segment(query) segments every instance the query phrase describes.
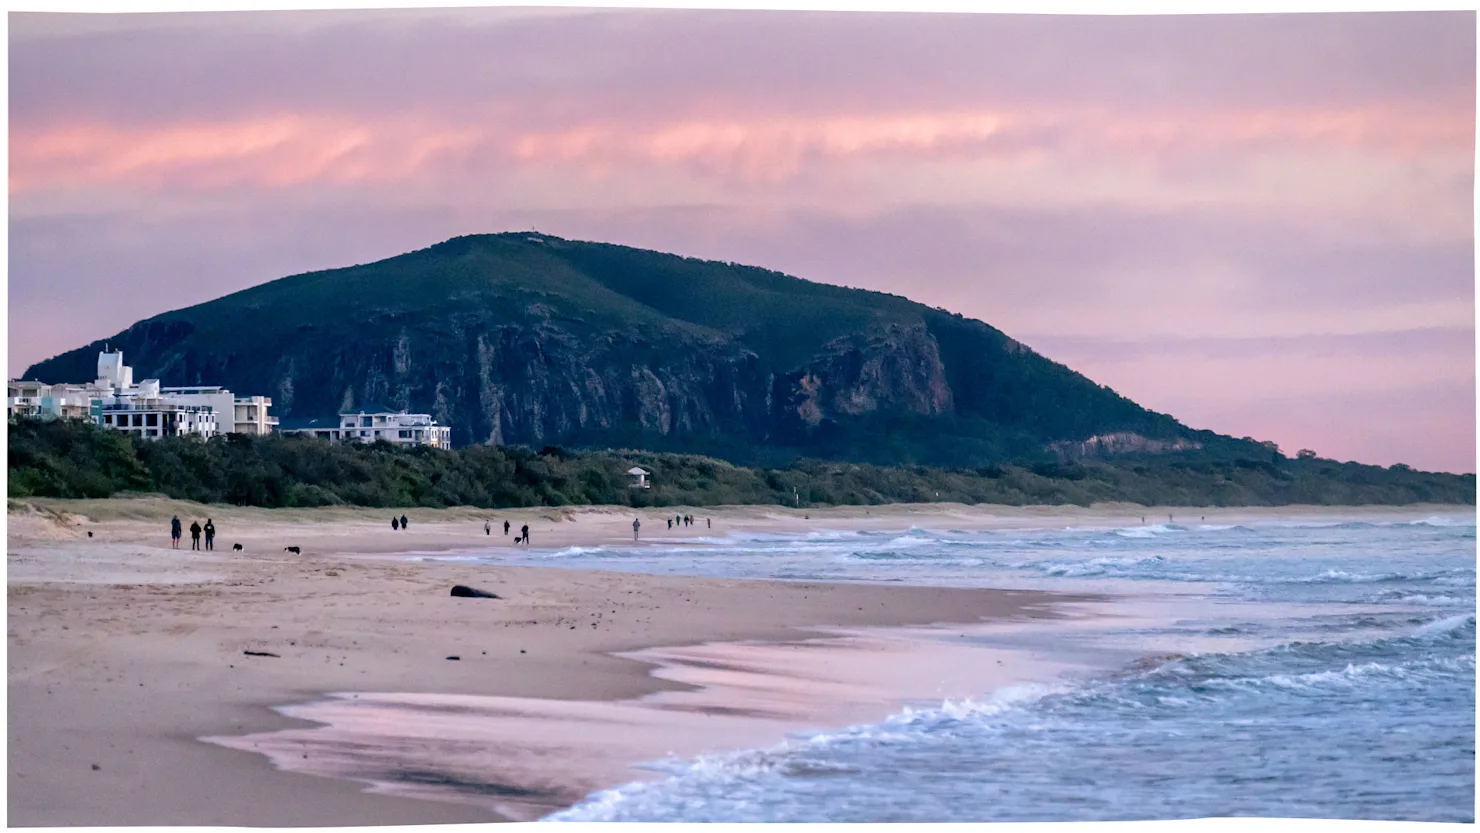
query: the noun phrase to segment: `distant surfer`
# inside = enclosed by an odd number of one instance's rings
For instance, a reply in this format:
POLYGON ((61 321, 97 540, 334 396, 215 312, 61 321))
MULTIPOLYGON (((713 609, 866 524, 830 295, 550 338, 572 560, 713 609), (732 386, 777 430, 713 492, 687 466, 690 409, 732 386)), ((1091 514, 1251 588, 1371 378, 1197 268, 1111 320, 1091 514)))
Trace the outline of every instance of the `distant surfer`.
POLYGON ((637 541, 639 536, 640 523, 640 519, 635 518, 632 525, 634 536, 634 541, 637 541))
POLYGON ((171 526, 172 549, 178 549, 182 531, 181 520, 176 516, 172 518, 171 526))

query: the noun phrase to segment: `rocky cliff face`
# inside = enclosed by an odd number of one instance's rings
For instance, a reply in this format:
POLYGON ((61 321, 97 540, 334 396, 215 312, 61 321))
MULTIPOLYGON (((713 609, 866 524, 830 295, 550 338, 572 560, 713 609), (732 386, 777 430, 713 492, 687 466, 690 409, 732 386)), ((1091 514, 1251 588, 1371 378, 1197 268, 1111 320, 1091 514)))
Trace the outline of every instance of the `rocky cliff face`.
MULTIPOLYGON (((743 460, 766 448, 807 455, 817 437, 833 437, 827 455, 869 457, 887 434, 895 456, 955 459, 956 448, 939 447, 938 429, 951 426, 958 436, 992 434, 989 446, 1038 453, 1058 441, 1066 454, 1085 455, 1122 447, 1121 433, 1158 437, 1139 446, 1175 448, 1182 427, 1169 418, 1147 412, 982 324, 889 296, 816 284, 770 272, 609 246, 516 235, 495 235, 457 240, 367 266, 291 277, 141 322, 106 341, 134 366, 136 378, 158 377, 167 384, 225 384, 241 394, 269 394, 279 417, 323 417, 373 401, 430 414, 453 427, 453 443, 612 445, 701 451, 743 460), (858 426, 873 426, 868 438, 846 440, 858 426)), ((26 378, 75 382, 92 378, 100 341, 30 368, 26 378)))
POLYGON ((1168 440, 1154 440, 1132 432, 1120 432, 1094 436, 1082 441, 1060 441, 1049 444, 1048 448, 1065 460, 1098 459, 1128 455, 1163 454, 1177 452, 1199 450, 1203 445, 1197 441, 1180 438, 1168 440))

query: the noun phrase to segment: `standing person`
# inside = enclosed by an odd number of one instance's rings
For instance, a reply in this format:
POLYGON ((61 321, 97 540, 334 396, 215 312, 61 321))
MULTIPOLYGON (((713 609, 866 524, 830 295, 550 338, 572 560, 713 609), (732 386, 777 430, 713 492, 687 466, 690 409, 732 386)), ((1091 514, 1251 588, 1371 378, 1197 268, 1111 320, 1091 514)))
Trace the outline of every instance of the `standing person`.
POLYGON ((192 536, 192 550, 200 550, 200 540, 202 529, 198 521, 193 521, 189 529, 192 536))
POLYGON ((205 536, 205 549, 212 552, 214 548, 213 544, 216 531, 212 520, 209 517, 203 529, 205 536))
POLYGON ((172 518, 171 526, 172 549, 178 549, 182 531, 181 520, 176 516, 172 518))
POLYGON ((529 528, 527 524, 526 524, 521 527, 521 531, 522 541, 525 545, 529 545, 529 528))
POLYGON ((673 526, 673 522, 672 519, 668 519, 667 522, 668 529, 671 530, 673 526))
POLYGON ((712 519, 708 518, 706 518, 706 528, 712 528, 712 519))
POLYGON ((635 518, 632 525, 634 536, 634 541, 638 540, 640 525, 640 519, 635 518))
POLYGON ((403 513, 400 517, 401 526, 403 530, 408 527, 408 519, 403 513))
POLYGON ((399 530, 400 524, 398 518, 393 516, 391 523, 393 530, 399 530))
POLYGON ((506 520, 503 523, 504 535, 508 536, 510 529, 510 522, 506 520))
POLYGON ((491 535, 491 522, 486 520, 485 523, 485 535, 487 536, 491 535))

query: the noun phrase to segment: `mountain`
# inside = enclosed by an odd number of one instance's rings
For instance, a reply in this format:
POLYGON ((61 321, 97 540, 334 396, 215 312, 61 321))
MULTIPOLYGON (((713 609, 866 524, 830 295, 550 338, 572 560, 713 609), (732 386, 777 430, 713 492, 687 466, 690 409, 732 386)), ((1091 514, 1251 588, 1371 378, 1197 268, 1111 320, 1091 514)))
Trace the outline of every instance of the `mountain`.
POLYGON ((376 263, 291 276, 138 322, 121 333, 33 365, 24 378, 52 382, 91 380, 103 345, 122 350, 137 378, 159 378, 167 385, 223 384, 240 393, 270 395, 278 417, 320 417, 372 401, 427 413, 452 426, 454 444, 637 448, 704 453, 743 463, 774 463, 802 456, 881 463, 984 465, 1003 461, 1133 454, 1270 455, 1264 446, 1188 428, 1167 415, 1148 411, 981 322, 887 294, 811 282, 764 269, 530 233, 463 236, 376 263))

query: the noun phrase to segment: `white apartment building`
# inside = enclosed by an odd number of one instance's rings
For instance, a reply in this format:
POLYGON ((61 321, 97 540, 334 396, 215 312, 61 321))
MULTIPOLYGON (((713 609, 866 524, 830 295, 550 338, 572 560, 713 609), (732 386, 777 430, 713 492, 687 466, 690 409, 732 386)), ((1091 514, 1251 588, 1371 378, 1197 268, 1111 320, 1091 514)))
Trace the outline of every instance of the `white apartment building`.
POLYGON ((269 435, 279 422, 278 418, 268 415, 268 409, 273 402, 270 398, 262 396, 236 396, 231 391, 219 386, 174 386, 161 388, 162 394, 184 404, 212 407, 216 415, 222 433, 239 433, 260 436, 269 435))
POLYGON ((369 405, 358 409, 341 412, 337 424, 327 418, 292 420, 281 428, 281 432, 313 436, 332 441, 352 441, 368 443, 380 440, 399 445, 424 445, 441 448, 450 448, 450 427, 440 425, 428 414, 415 414, 378 405, 369 405))
POLYGON ((101 402, 84 385, 48 385, 40 382, 11 380, 8 384, 7 399, 7 418, 26 417, 45 419, 69 418, 76 419, 93 419, 101 415, 101 402))
POLYGON ((219 433, 216 415, 209 407, 185 405, 162 398, 135 397, 126 401, 102 406, 100 423, 105 427, 128 432, 147 438, 157 438, 165 436, 181 436, 193 434, 208 438, 219 433))
POLYGON ((262 396, 241 397, 220 386, 161 387, 159 380, 151 379, 134 384, 132 368, 124 364, 122 353, 106 351, 99 354, 97 379, 85 385, 65 384, 52 385, 13 380, 8 384, 7 416, 71 417, 93 419, 98 425, 150 437, 192 434, 207 437, 234 432, 263 436, 272 432, 279 420, 268 413, 272 400, 262 396))

